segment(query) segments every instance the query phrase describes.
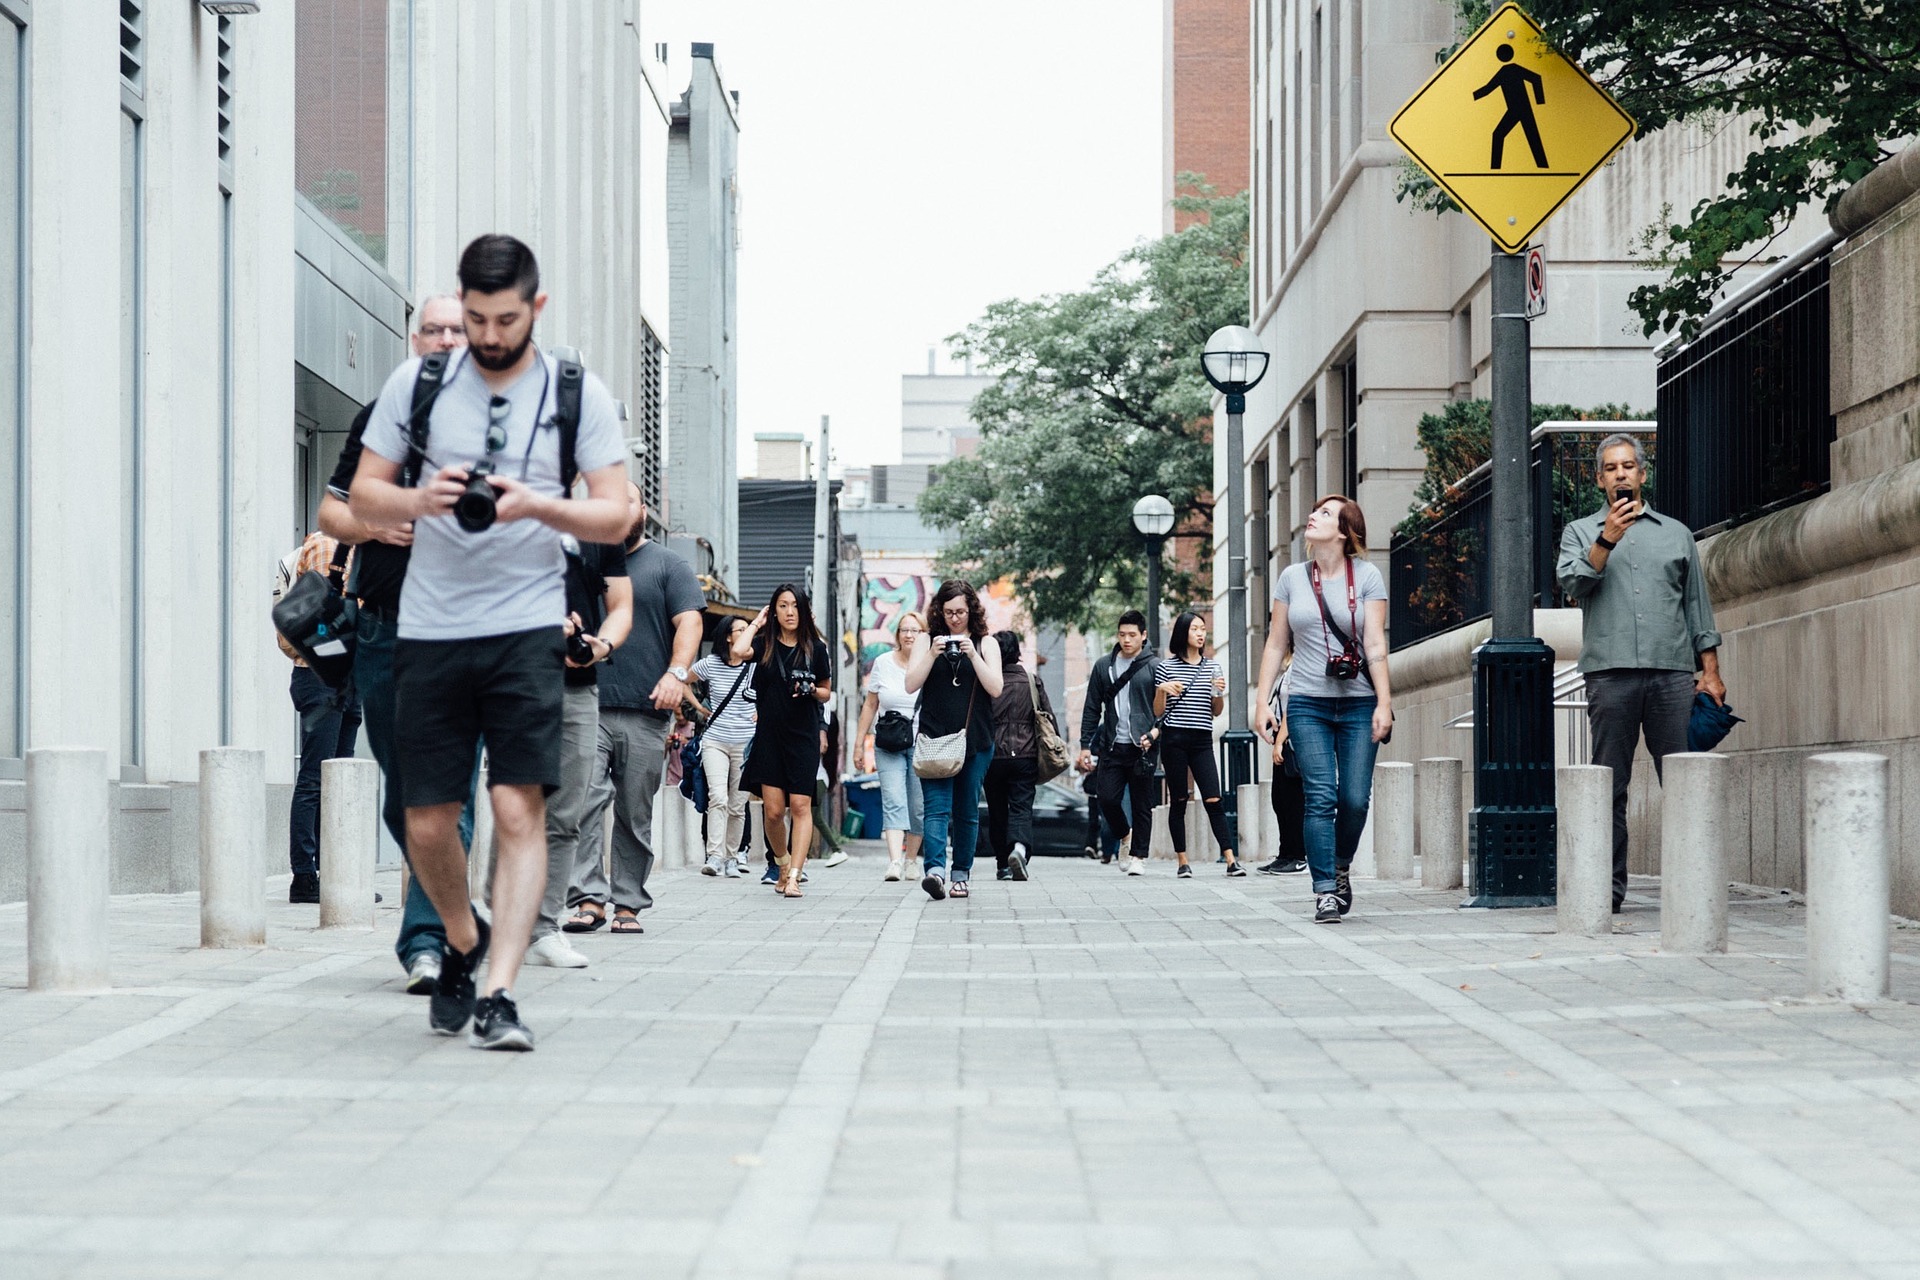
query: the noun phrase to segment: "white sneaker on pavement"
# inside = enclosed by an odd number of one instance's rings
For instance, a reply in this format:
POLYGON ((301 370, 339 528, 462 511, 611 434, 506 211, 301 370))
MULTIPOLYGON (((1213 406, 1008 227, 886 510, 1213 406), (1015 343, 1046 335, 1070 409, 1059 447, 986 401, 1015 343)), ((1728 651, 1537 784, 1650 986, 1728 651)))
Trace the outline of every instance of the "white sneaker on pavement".
POLYGON ((1138 876, 1144 874, 1144 859, 1128 857, 1124 874, 1131 876, 1138 876))
POLYGON ((437 986, 442 966, 440 953, 429 949, 416 952, 409 965, 407 982, 405 988, 408 994, 430 996, 437 986))
POLYGON ((716 877, 722 874, 723 866, 723 859, 718 855, 707 855, 702 867, 702 874, 711 877, 716 877))
POLYGON ((829 868, 844 864, 849 860, 849 855, 842 848, 833 851, 824 858, 819 860, 818 865, 829 868))
POLYGON ((744 876, 744 869, 740 859, 736 857, 728 857, 725 862, 724 873, 725 878, 740 878, 744 876))
POLYGON ((902 859, 895 858, 889 860, 884 877, 884 881, 895 882, 900 881, 905 873, 904 863, 902 859))
POLYGON ((526 953, 526 964, 560 968, 588 968, 589 960, 573 948, 560 933, 542 935, 531 943, 526 953))
POLYGON ((1115 859, 1121 869, 1129 874, 1134 874, 1129 869, 1132 860, 1130 856, 1131 848, 1132 832, 1130 831, 1119 838, 1115 859))

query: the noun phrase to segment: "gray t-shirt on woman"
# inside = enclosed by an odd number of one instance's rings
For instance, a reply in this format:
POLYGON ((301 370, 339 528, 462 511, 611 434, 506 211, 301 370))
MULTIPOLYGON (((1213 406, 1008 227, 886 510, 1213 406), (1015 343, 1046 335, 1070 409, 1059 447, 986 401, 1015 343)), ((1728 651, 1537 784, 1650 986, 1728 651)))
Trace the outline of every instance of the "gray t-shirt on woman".
MULTIPOLYGON (((1331 678, 1325 673, 1329 657, 1341 651, 1340 643, 1325 624, 1309 573, 1310 563, 1295 563, 1282 570, 1272 597, 1286 606, 1294 653, 1288 685, 1288 697, 1375 698, 1364 663, 1360 675, 1350 681, 1331 678)), ((1335 623, 1364 655, 1364 629, 1367 603, 1388 599, 1384 581, 1377 567, 1363 559, 1348 559, 1353 573, 1354 600, 1350 611, 1346 573, 1322 580, 1321 589, 1335 623)))

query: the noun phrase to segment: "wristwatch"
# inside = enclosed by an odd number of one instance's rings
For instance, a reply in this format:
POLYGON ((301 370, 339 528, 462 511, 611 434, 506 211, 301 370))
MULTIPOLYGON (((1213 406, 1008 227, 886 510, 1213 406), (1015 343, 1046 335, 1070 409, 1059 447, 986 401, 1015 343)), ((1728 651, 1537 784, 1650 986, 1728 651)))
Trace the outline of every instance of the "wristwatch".
POLYGON ((683 683, 688 680, 690 672, 688 668, 682 665, 673 665, 668 668, 668 673, 683 683))
POLYGON ((1617 547, 1617 543, 1609 540, 1602 534, 1596 536, 1595 540, 1596 544, 1609 552, 1617 547))

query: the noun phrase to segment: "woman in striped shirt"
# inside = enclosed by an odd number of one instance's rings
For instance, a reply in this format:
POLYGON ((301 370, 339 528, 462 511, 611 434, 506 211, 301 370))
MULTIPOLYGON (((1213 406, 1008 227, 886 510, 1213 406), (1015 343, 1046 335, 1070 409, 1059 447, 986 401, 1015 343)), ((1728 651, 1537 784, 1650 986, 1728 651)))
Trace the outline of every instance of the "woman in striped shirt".
POLYGON ((1231 847, 1222 805, 1220 777, 1213 756, 1213 720, 1224 708, 1226 680, 1218 663, 1206 655, 1207 626, 1198 615, 1190 611, 1181 614, 1173 626, 1168 658, 1156 662, 1154 708, 1157 724, 1153 734, 1159 742, 1169 795, 1168 816, 1170 833, 1179 864, 1176 875, 1186 879, 1193 875, 1185 847, 1189 776, 1199 789, 1210 826, 1227 862, 1227 876, 1246 875, 1231 847))

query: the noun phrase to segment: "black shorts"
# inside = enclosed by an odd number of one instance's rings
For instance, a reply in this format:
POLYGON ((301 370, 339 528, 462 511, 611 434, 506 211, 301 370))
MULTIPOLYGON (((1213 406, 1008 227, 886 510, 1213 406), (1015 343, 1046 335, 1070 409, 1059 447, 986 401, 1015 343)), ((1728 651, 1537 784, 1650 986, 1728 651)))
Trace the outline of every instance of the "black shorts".
POLYGON ((549 796, 560 784, 562 745, 564 645, 563 629, 555 627, 481 638, 441 641, 398 639, 394 649, 395 711, 395 751, 404 759, 403 802, 411 809, 466 801, 477 744, 485 737, 491 785, 540 785, 549 796))

